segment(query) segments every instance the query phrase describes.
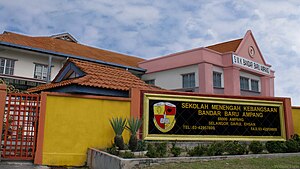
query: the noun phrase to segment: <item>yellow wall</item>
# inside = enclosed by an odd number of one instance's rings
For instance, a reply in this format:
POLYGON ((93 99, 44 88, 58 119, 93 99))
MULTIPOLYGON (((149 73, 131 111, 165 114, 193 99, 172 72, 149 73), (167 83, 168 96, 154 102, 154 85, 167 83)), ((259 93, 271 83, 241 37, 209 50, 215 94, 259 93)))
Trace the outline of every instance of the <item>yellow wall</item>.
POLYGON ((295 134, 296 132, 299 136, 300 134, 300 107, 292 107, 292 112, 293 122, 295 134))
MULTIPOLYGON (((81 166, 85 164, 87 151, 88 147, 103 148, 110 147, 113 141, 114 133, 108 120, 114 117, 130 117, 130 101, 118 101, 94 99, 54 96, 49 96, 48 94, 47 98, 45 124, 42 162, 45 165, 64 165, 81 166)), ((126 144, 129 138, 129 134, 126 130, 123 134, 126 144)))

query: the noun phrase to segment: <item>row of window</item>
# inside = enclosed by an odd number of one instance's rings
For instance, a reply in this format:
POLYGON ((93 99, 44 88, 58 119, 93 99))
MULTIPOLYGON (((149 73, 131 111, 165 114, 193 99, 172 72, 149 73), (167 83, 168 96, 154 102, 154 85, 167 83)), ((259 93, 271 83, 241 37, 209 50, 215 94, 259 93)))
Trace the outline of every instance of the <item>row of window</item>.
MULTIPOLYGON (((259 92, 259 80, 252 79, 245 77, 241 76, 240 79, 240 89, 243 90, 250 91, 259 92)), ((191 73, 187 74, 183 74, 182 76, 182 80, 183 88, 194 88, 195 86, 195 73, 191 73)), ((222 73, 218 72, 213 72, 213 87, 216 88, 222 88, 222 73)), ((155 85, 155 80, 153 79, 151 80, 146 80, 145 82, 148 84, 155 85)))
MULTIPOLYGON (((4 58, 0 58, 0 74, 13 75, 14 73, 15 60, 11 59, 4 58)), ((34 78, 42 80, 47 80, 48 74, 48 66, 46 65, 39 64, 35 64, 34 73, 34 78)))

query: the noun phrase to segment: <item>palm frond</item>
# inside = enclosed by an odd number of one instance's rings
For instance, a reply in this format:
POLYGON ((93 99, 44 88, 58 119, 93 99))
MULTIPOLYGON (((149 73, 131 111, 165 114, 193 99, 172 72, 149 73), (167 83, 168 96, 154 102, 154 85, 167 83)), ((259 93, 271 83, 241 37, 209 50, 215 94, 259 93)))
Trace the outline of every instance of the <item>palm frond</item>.
POLYGON ((141 126, 142 124, 142 120, 137 118, 132 117, 126 121, 128 121, 128 126, 126 126, 126 129, 129 130, 132 135, 135 135, 138 130, 141 126))
POLYGON ((121 117, 117 118, 113 118, 109 120, 112 127, 116 135, 118 136, 122 135, 123 132, 125 128, 126 123, 126 119, 124 119, 121 117))

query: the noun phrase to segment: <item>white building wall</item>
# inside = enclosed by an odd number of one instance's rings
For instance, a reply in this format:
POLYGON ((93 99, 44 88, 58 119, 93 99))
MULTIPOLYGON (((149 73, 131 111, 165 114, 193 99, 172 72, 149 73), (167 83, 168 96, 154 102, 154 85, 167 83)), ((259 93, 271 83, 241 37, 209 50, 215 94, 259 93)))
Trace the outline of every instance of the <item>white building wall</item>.
MULTIPOLYGON (((48 65, 48 56, 43 54, 39 54, 32 52, 27 52, 23 51, 23 52, 16 50, 9 50, 7 49, 3 51, 0 51, 0 57, 12 59, 16 60, 15 63, 13 76, 16 76, 30 78, 34 78, 34 75, 35 63, 41 64, 48 65)), ((52 66, 51 80, 53 80, 56 75, 62 67, 62 63, 63 59, 57 59, 53 57, 52 62, 53 68, 52 66)))
POLYGON ((191 66, 181 67, 179 68, 162 71, 156 73, 156 72, 148 74, 146 74, 142 76, 142 80, 155 80, 155 85, 165 89, 169 89, 173 90, 177 89, 181 89, 183 88, 182 83, 182 74, 195 73, 195 86, 198 87, 199 85, 198 65, 193 65, 191 66))

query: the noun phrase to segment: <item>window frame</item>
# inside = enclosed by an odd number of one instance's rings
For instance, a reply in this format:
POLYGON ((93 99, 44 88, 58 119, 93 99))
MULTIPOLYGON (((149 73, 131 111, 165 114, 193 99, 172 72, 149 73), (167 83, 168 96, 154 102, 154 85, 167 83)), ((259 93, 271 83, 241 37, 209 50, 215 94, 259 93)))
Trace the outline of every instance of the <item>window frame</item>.
POLYGON ((250 77, 240 76, 240 90, 243 91, 248 91, 253 92, 260 93, 260 80, 256 79, 250 77), (241 87, 245 85, 242 85, 242 78, 248 79, 247 80, 247 89, 241 87), (256 83, 256 85, 254 88, 253 84, 256 83))
POLYGON ((15 59, 0 57, 0 74, 9 75, 14 75, 15 62, 18 60, 15 59), (2 67, 2 64, 2 60, 4 60, 4 63, 2 67), (8 65, 9 62, 9 67, 8 65))
POLYGON ((260 92, 259 85, 259 80, 253 79, 250 80, 251 82, 250 81, 251 85, 250 83, 251 89, 250 90, 254 92, 260 92), (254 82, 258 83, 256 85, 258 86, 253 87, 253 83, 254 85, 253 81, 254 82), (255 91, 254 89, 255 87, 255 91), (257 90, 256 91, 256 89, 257 89, 257 90))
POLYGON ((33 78, 40 80, 47 81, 49 75, 48 74, 48 65, 44 64, 36 63, 34 63, 35 67, 34 65, 34 71, 33 78), (38 76, 37 74, 36 76, 37 70, 37 66, 42 66, 40 78, 38 76), (45 80, 43 74, 45 73, 46 75, 45 80), (43 71, 46 70, 45 72, 43 71), (47 69, 44 69, 45 68, 47 69))
POLYGON ((213 88, 223 88, 222 81, 223 77, 222 79, 223 73, 217 71, 213 71, 213 88), (219 75, 219 79, 220 78, 218 84, 216 84, 216 81, 219 80, 214 78, 217 77, 214 75, 219 75))
POLYGON ((191 73, 181 74, 182 78, 182 88, 185 89, 195 88, 196 86, 195 72, 191 73), (188 79, 185 79, 186 78, 188 79))
POLYGON ((242 76, 240 76, 240 90, 249 91, 250 91, 250 89, 249 82, 250 78, 242 76), (247 84, 242 84, 243 82, 247 82, 247 84), (244 81, 241 80, 244 79, 244 81), (246 87, 248 88, 243 88, 246 87))

